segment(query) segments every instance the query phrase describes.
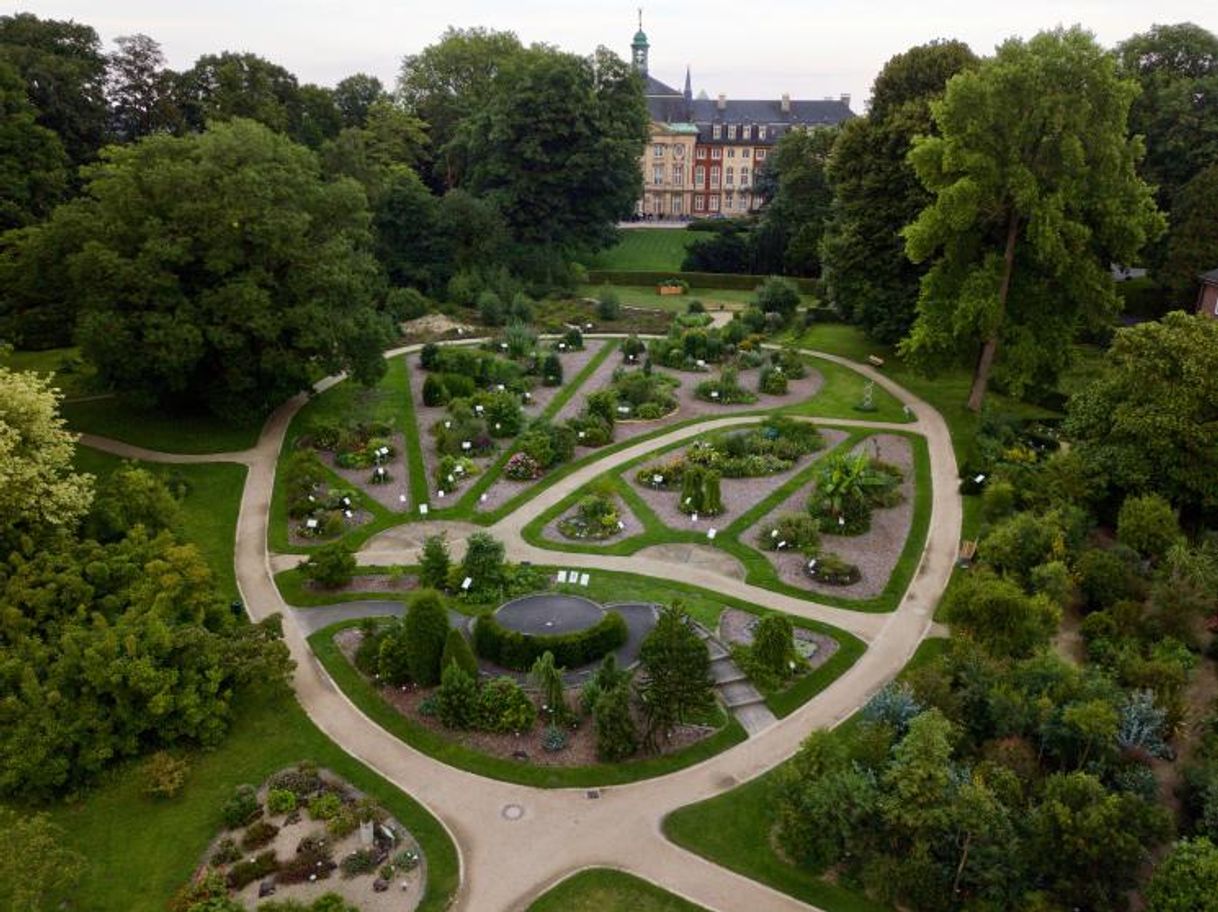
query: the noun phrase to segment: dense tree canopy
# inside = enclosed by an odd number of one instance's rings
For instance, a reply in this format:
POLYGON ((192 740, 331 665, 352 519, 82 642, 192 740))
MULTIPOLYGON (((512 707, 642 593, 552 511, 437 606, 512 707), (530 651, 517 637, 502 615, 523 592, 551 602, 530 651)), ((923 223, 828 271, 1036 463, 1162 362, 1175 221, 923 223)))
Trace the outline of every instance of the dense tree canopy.
POLYGON ((637 75, 624 61, 602 48, 591 59, 536 46, 510 59, 494 80, 486 108, 463 124, 460 137, 470 164, 466 187, 493 200, 505 217, 517 242, 565 250, 599 247, 614 241, 614 224, 631 213, 642 187, 638 162, 647 136, 647 114, 637 75))
POLYGON ((845 122, 826 167, 833 194, 832 210, 822 244, 823 277, 830 300, 877 341, 893 344, 905 336, 913 322, 919 279, 926 269, 909 261, 900 232, 931 200, 906 158, 916 135, 934 135, 929 102, 942 96, 950 76, 976 65, 977 59, 964 42, 950 41, 917 46, 890 59, 876 79, 868 115, 845 122))
POLYGON ((210 122, 244 118, 258 121, 278 133, 290 133, 297 124, 300 114, 299 86, 296 77, 284 68, 254 54, 225 52, 201 56, 191 68, 179 74, 176 96, 186 122, 193 129, 202 131, 210 122))
POLYGON ((1117 75, 1115 61, 1085 32, 1079 28, 1042 33, 1026 42, 1011 38, 977 68, 954 76, 943 99, 931 105, 941 135, 918 138, 909 159, 934 199, 905 230, 907 253, 916 262, 935 260, 922 282, 917 319, 902 351, 928 368, 979 351, 968 407, 979 411, 1000 348, 1002 376, 1010 390, 1018 392, 1031 382, 1052 377, 1065 363, 1078 323, 1107 319, 1118 309, 1108 264, 1134 261, 1139 249, 1164 228, 1148 187, 1134 172, 1142 144, 1127 135, 1127 113, 1138 87, 1117 75))
POLYGON ((774 193, 763 212, 758 230, 767 245, 772 245, 775 254, 772 262, 762 263, 762 272, 795 275, 814 275, 820 273, 820 244, 832 197, 826 174, 826 164, 837 135, 837 130, 827 128, 809 131, 792 131, 785 134, 767 156, 765 169, 774 181, 774 193))
POLYGON ((0 232, 33 223, 46 217, 61 198, 68 184, 67 161, 60 139, 53 131, 36 123, 38 113, 27 100, 25 84, 13 68, 0 57, 0 232))
POLYGON ((38 123, 57 134, 74 167, 91 159, 103 141, 106 127, 106 106, 104 92, 106 62, 97 33, 92 27, 74 22, 42 19, 28 13, 0 17, 0 58, 16 69, 25 82, 29 99, 37 111, 38 123))
POLYGON ((106 88, 109 111, 109 131, 117 141, 128 142, 153 133, 178 128, 180 119, 174 97, 174 75, 165 67, 165 59, 159 44, 147 35, 137 34, 115 38, 117 49, 109 55, 106 88))
POLYGON ((1177 312, 1162 319, 1117 331, 1100 376, 1074 396, 1070 403, 1066 427, 1081 457, 1110 479, 1112 486, 1123 492, 1158 492, 1191 514, 1218 509, 1218 424, 1214 417, 1214 403, 1218 401, 1218 321, 1177 312))
POLYGON ((342 119, 342 127, 364 127, 371 106, 387 97, 382 83, 378 78, 364 73, 358 73, 345 78, 337 83, 333 91, 334 103, 342 119))
POLYGON ((379 354, 387 329, 371 305, 378 288, 378 268, 368 252, 366 197, 354 181, 322 182, 314 155, 252 121, 238 120, 189 137, 153 136, 133 145, 108 149, 102 163, 90 172, 86 196, 61 208, 47 225, 23 231, 6 252, 0 274, 14 276, 15 288, 48 293, 40 280, 49 270, 68 279, 63 290, 80 309, 78 333, 82 348, 105 381, 117 389, 163 403, 195 403, 230 418, 262 412, 309 384, 316 370, 352 369, 359 380, 375 380, 385 368, 379 354))
MULTIPOLYGON (((1167 241, 1164 261, 1155 276, 1167 289, 1173 305, 1182 309, 1193 310, 1197 301, 1200 274, 1218 268, 1218 201, 1218 153, 1213 164, 1196 174, 1176 194, 1171 213, 1171 227, 1167 241)), ((1218 113, 1213 127, 1218 133, 1218 113)))

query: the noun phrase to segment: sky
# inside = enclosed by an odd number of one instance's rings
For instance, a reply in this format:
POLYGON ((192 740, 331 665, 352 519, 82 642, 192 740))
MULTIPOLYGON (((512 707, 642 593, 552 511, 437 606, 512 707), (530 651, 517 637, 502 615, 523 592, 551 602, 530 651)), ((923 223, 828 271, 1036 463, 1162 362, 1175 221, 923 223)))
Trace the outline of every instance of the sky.
MULTIPOLYGON (((853 110, 861 112, 877 71, 895 53, 936 38, 964 39, 978 54, 989 54, 1000 41, 1060 25, 1083 24, 1107 47, 1156 23, 1193 22, 1218 33, 1218 5, 1210 0, 1056 0, 1023 0, 1001 3, 990 0, 856 0, 852 3, 821 0, 672 0, 643 6, 643 25, 651 43, 650 72, 655 77, 680 89, 687 64, 692 68, 694 91, 737 98, 820 98, 851 94, 853 110)), ((330 85, 355 72, 368 72, 392 86, 402 58, 436 41, 447 26, 479 26, 514 31, 524 43, 543 42, 584 54, 603 44, 627 58, 638 15, 636 5, 602 0, 432 0, 70 0, 17 0, 16 9, 46 18, 73 19, 94 26, 108 48, 116 36, 142 31, 160 42, 172 69, 187 69, 201 54, 228 50, 253 52, 288 68, 302 81, 330 85)))

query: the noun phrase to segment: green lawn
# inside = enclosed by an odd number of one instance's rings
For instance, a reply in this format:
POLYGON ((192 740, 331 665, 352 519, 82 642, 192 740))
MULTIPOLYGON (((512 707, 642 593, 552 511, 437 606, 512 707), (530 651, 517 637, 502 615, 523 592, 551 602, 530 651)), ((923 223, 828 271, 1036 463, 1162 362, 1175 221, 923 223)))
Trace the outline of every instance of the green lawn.
MULTIPOLYGON (((653 285, 611 285, 612 290, 616 293, 621 303, 628 306, 667 310, 672 312, 685 313, 690 301, 696 299, 702 302, 707 309, 712 312, 720 309, 737 310, 752 302, 755 294, 753 290, 733 289, 695 288, 683 295, 660 296, 653 285)), ((582 297, 596 297, 605 285, 580 285, 576 293, 582 297)), ((816 299, 810 295, 801 295, 801 302, 805 305, 812 305, 816 299)))
MULTIPOLYGON (((247 468, 236 464, 218 463, 173 466, 153 463, 137 463, 170 483, 183 482, 187 491, 181 502, 181 536, 199 547, 216 577, 222 595, 227 599, 237 598, 237 590, 234 572, 233 555, 237 519, 247 468)), ((101 478, 106 477, 124 462, 121 458, 83 446, 78 446, 74 462, 77 468, 101 478)))
POLYGON ((191 767, 183 791, 172 800, 156 800, 145 797, 137 767, 129 765, 116 770, 82 799, 47 809, 64 830, 66 843, 89 859, 84 880, 79 888, 80 908, 98 912, 163 912, 171 895, 193 872, 209 842, 221 830, 221 807, 239 783, 257 784, 276 771, 308 758, 340 775, 384 804, 418 839, 428 860, 428 892, 420 909, 433 912, 445 909, 459 882, 456 849, 440 823, 413 800, 339 749, 312 724, 291 694, 250 696, 242 700, 228 735, 216 749, 191 753, 191 767))
POLYGON ((620 241, 611 248, 598 252, 587 265, 592 269, 615 270, 669 270, 676 271, 680 270, 687 248, 699 235, 686 229, 633 228, 619 231, 620 241))
POLYGON ((528 907, 528 912, 704 912, 704 907, 695 905, 652 884, 627 873, 610 869, 587 869, 563 881, 540 897, 528 907))
POLYGON ((110 397, 74 402, 63 402, 61 412, 71 430, 107 437, 154 450, 178 453, 212 453, 244 450, 253 446, 257 441, 261 425, 233 426, 208 413, 178 415, 136 408, 121 398, 110 397))
POLYGON ((6 354, 0 352, 0 365, 19 371, 29 371, 52 375, 52 383, 62 391, 65 397, 90 395, 93 376, 92 368, 80 361, 79 349, 73 347, 35 351, 13 351, 6 354))
MULTIPOLYGON (((714 862, 830 912, 891 912, 888 908, 836 884, 829 883, 813 872, 790 863, 777 854, 771 841, 774 824, 770 795, 781 767, 714 798, 681 808, 668 816, 663 823, 664 834, 679 845, 714 862)), ((946 643, 944 639, 929 639, 921 644, 905 671, 930 661, 941 653, 946 643)), ((834 730, 841 737, 850 737, 857 717, 853 717, 834 730)))

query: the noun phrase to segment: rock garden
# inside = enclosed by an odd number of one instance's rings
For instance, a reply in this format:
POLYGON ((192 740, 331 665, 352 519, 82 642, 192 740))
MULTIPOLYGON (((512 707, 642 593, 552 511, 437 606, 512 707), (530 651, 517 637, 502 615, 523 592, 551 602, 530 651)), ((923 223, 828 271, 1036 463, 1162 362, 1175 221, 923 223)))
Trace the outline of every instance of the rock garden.
POLYGON ((276 773, 259 786, 239 785, 221 807, 225 830, 212 842, 191 881, 178 892, 184 907, 204 900, 226 898, 252 910, 262 901, 300 903, 292 908, 317 908, 345 912, 348 908, 378 912, 411 912, 421 902, 426 882, 426 860, 414 837, 377 802, 329 772, 305 763, 276 773))

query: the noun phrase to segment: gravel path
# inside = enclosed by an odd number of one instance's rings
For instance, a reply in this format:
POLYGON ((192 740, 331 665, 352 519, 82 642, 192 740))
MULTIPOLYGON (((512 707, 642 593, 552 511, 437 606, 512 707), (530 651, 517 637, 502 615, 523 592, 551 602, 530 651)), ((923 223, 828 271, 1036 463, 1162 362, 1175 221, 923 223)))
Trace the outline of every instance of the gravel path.
MULTIPOLYGON (((874 454, 877 441, 882 460, 900 468, 905 475, 899 489, 904 498, 897 506, 873 511, 871 530, 860 536, 822 535, 822 550, 836 554, 860 568, 861 580, 852 586, 833 586, 811 580, 804 572, 805 559, 797 552, 763 552, 775 568, 782 581, 794 586, 820 593, 863 599, 872 598, 883 592, 900 556, 911 527, 914 491, 912 446, 906 437, 880 433, 863 441, 851 451, 874 454)), ((752 546, 758 534, 783 513, 804 511, 811 484, 802 487, 743 534, 742 541, 752 546)))

